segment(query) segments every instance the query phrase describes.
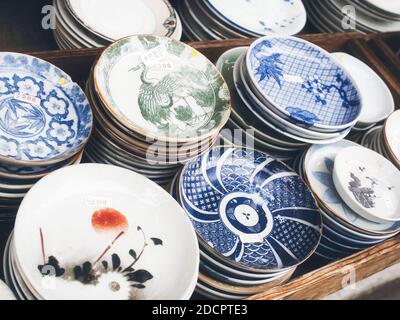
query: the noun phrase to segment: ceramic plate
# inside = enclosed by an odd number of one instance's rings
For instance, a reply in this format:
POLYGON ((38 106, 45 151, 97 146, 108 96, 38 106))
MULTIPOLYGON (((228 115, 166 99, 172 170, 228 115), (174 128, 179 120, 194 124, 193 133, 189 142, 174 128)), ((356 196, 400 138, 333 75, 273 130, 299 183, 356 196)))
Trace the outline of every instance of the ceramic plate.
POLYGON ((9 288, 0 280, 0 301, 6 301, 15 300, 15 298, 13 294, 9 288))
POLYGON ((259 36, 271 34, 292 35, 299 33, 304 27, 306 23, 307 17, 306 11, 301 0, 271 0, 267 1, 263 0, 254 0, 250 1, 240 0, 207 0, 203 2, 219 17, 233 27, 255 36, 259 36))
POLYGON ((384 135, 385 143, 393 156, 394 160, 396 161, 398 166, 400 166, 400 111, 397 111, 391 115, 387 120, 384 129, 384 135))
POLYGON ((365 218, 372 221, 380 223, 396 222, 400 220, 400 172, 392 163, 382 156, 375 152, 362 147, 352 147, 344 149, 337 154, 335 161, 333 172, 333 178, 336 189, 345 202, 354 210, 365 218))
POLYGON ((281 162, 275 160, 261 152, 237 148, 226 149, 222 148, 215 148, 185 166, 180 181, 180 200, 192 222, 200 239, 211 247, 213 251, 225 261, 238 267, 257 272, 276 271, 295 266, 307 259, 317 247, 321 234, 321 217, 312 194, 298 175, 281 162))
POLYGON ((343 202, 336 190, 332 177, 335 158, 338 153, 345 148, 357 146, 359 145, 348 140, 344 140, 333 144, 325 146, 321 146, 313 145, 307 152, 304 161, 304 171, 310 187, 316 196, 323 202, 324 206, 338 218, 359 229, 374 233, 392 233, 400 228, 400 223, 395 224, 391 223, 375 223, 365 219, 355 212, 343 202))
POLYGON ((271 37, 262 38, 252 44, 247 54, 246 63, 250 77, 252 83, 262 96, 281 114, 288 117, 293 121, 301 125, 312 128, 336 131, 344 130, 354 125, 358 120, 361 110, 361 99, 354 81, 326 51, 304 40, 292 37, 271 37))
POLYGON ((366 3, 372 6, 390 14, 393 14, 400 15, 400 5, 399 1, 393 0, 365 0, 366 3))
POLYGON ((102 55, 95 68, 94 73, 96 90, 107 108, 117 119, 129 128, 145 136, 159 140, 184 142, 190 140, 196 141, 211 136, 215 136, 228 120, 230 113, 230 102, 229 91, 221 75, 212 63, 196 50, 182 43, 171 39, 149 36, 138 36, 124 39, 110 46, 102 55))
POLYGON ((368 66, 363 62, 356 58, 348 54, 339 52, 332 54, 340 63, 345 70, 351 75, 357 85, 362 101, 362 109, 359 121, 362 125, 366 125, 378 122, 384 120, 394 111, 395 107, 393 97, 390 90, 382 79, 368 66))
POLYGON ((193 291, 196 283, 199 260, 199 252, 196 236, 190 223, 175 200, 162 189, 149 180, 131 171, 111 166, 88 164, 59 170, 42 179, 28 194, 20 207, 14 235, 16 258, 21 268, 21 274, 30 281, 32 287, 45 299, 135 300, 140 299, 186 299, 193 291), (54 278, 44 280, 43 275, 51 274, 54 278))
POLYGON ((0 157, 5 163, 21 165, 36 165, 56 163, 74 155, 81 149, 89 137, 92 125, 92 115, 90 107, 84 94, 78 85, 71 82, 57 69, 50 69, 49 64, 43 63, 33 58, 11 54, 2 54, 0 57, 3 62, 0 66, 0 157))
POLYGON ((140 34, 151 34, 161 36, 169 36, 174 33, 177 23, 175 13, 168 1, 160 0, 114 0, 110 2, 109 0, 68 0, 66 4, 72 14, 83 26, 96 35, 112 42, 128 36, 140 34))

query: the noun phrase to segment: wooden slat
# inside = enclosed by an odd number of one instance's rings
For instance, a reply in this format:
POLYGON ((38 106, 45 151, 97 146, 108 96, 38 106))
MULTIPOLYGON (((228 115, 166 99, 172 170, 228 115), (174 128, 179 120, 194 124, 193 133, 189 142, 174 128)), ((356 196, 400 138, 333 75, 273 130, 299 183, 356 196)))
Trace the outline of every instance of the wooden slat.
POLYGON ((350 270, 347 268, 354 268, 357 281, 360 281, 391 266, 400 262, 400 238, 394 238, 374 247, 342 260, 307 274, 285 285, 273 289, 265 293, 250 298, 250 300, 304 300, 321 299, 331 294, 343 289, 343 280, 350 270))

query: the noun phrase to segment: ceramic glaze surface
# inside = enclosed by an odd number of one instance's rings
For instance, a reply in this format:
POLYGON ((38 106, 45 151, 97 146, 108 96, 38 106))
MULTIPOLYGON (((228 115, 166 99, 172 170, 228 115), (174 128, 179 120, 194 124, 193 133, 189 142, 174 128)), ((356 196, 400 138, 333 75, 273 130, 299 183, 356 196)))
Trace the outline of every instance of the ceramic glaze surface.
POLYGON ((183 171, 180 182, 181 201, 200 238, 223 257, 243 267, 264 270, 275 270, 291 267, 298 264, 309 256, 318 245, 321 229, 321 218, 311 193, 300 177, 283 164, 260 152, 243 149, 229 149, 217 148, 188 164, 183 171))
POLYGON ((174 32, 177 23, 175 13, 173 9, 167 1, 159 0, 115 0, 111 1, 105 0, 68 0, 67 4, 74 15, 80 21, 90 30, 99 35, 113 41, 132 35, 139 34, 152 34, 162 36, 169 36, 174 32))
POLYGON ((267 1, 261 0, 206 0, 205 3, 219 16, 233 26, 256 35, 278 34, 285 35, 294 35, 302 30, 306 22, 306 12, 302 1, 296 0, 271 0, 267 1))
POLYGON ((174 199, 161 188, 146 178, 131 171, 112 166, 87 164, 59 170, 44 178, 30 190, 19 210, 14 236, 16 257, 21 270, 37 293, 46 300, 70 299, 109 300, 188 299, 193 291, 197 278, 199 255, 197 240, 190 222, 174 199), (52 197, 45 202, 39 200, 51 193, 52 197))
POLYGON ((361 112, 361 103, 358 91, 351 79, 343 69, 332 59, 328 53, 312 44, 300 39, 288 37, 265 37, 255 42, 249 49, 246 62, 251 80, 259 92, 280 112, 289 117, 292 121, 312 127, 317 127, 335 129, 344 129, 355 124, 361 112))
POLYGON ((64 157, 77 151, 85 143, 89 136, 92 124, 92 113, 85 96, 79 86, 71 82, 55 68, 50 68, 48 64, 41 63, 36 60, 10 54, 2 56, 3 64, 0 65, 0 156, 18 161, 46 161, 64 157))
POLYGON ((141 133, 158 139, 174 137, 180 139, 197 137, 204 135, 208 136, 223 126, 229 118, 230 110, 230 102, 229 91, 222 77, 214 65, 196 50, 182 43, 170 39, 150 36, 138 36, 122 40, 108 48, 102 56, 95 69, 96 87, 107 107, 118 119, 129 127, 141 133))

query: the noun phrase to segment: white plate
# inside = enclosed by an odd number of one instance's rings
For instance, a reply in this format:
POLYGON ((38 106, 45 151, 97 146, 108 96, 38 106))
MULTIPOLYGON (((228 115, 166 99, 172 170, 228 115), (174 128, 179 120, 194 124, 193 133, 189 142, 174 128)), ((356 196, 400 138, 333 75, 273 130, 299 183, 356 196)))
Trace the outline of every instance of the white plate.
POLYGON ((0 279, 0 301, 9 300, 15 300, 15 297, 11 291, 6 285, 7 284, 3 283, 0 279))
POLYGON ((185 299, 193 292, 197 279, 199 252, 196 236, 190 223, 177 203, 167 192, 149 180, 131 171, 111 166, 88 164, 62 169, 53 173, 40 181, 27 195, 20 208, 14 234, 16 257, 24 277, 30 280, 30 284, 45 300, 72 299, 108 300, 153 299, 185 299), (74 268, 82 267, 87 262, 92 264, 91 272, 82 272, 77 278, 74 268), (57 277, 44 279, 39 269, 45 274, 49 272, 57 277), (127 269, 133 262, 135 271, 127 269), (90 279, 87 284, 82 284, 90 279))
POLYGON ((395 158, 394 160, 396 161, 398 166, 400 166, 400 111, 396 111, 388 118, 385 124, 384 131, 384 135, 385 143, 393 157, 395 158))
POLYGON ((400 15, 400 1, 396 0, 365 0, 366 3, 369 4, 374 7, 391 14, 400 15))
POLYGON ((390 90, 385 83, 370 67, 360 60, 346 53, 339 52, 332 54, 342 66, 352 77, 358 87, 362 102, 362 108, 359 120, 359 126, 365 126, 384 120, 394 111, 395 107, 394 100, 390 90))
POLYGON ((260 36, 269 34, 292 35, 299 33, 305 26, 307 19, 307 13, 301 0, 254 0, 250 1, 246 0, 206 0, 204 3, 218 16, 234 28, 256 36, 260 36))
POLYGON ((111 1, 107 0, 69 0, 65 3, 75 18, 87 29, 96 35, 111 42, 131 35, 144 34, 151 34, 161 36, 170 36, 175 31, 176 25, 176 19, 174 11, 169 3, 163 0, 115 0, 111 1))
POLYGON ((338 192, 344 201, 355 211, 366 219, 379 223, 387 223, 400 221, 400 171, 389 161, 377 153, 363 147, 351 147, 343 149, 336 157, 333 173, 334 183, 338 192))

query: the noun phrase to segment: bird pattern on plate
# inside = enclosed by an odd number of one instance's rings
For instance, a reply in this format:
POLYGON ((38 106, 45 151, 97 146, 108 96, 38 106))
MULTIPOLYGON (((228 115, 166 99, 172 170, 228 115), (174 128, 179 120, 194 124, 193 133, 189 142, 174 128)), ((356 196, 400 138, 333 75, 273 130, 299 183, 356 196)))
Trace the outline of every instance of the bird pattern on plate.
POLYGON ((239 148, 215 148, 205 155, 194 160, 186 166, 182 173, 180 184, 181 201, 200 238, 218 253, 242 267, 264 270, 274 270, 286 268, 296 265, 309 256, 318 244, 321 232, 321 218, 315 201, 311 193, 299 176, 282 163, 261 152, 239 148))

